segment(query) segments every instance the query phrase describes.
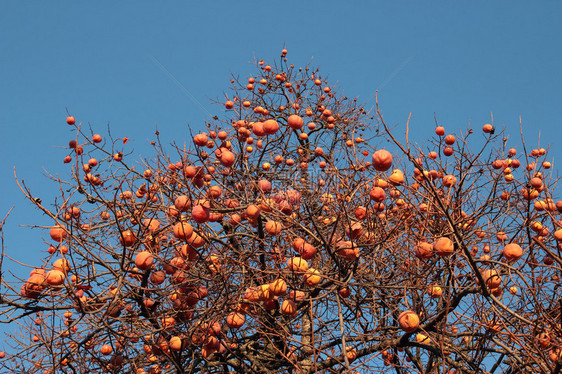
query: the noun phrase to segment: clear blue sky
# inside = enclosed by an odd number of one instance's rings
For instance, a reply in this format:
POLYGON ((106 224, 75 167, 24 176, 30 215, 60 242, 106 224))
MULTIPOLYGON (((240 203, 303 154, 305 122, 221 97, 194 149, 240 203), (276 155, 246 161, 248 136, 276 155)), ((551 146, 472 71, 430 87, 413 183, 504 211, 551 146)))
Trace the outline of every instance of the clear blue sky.
POLYGON ((519 115, 523 118, 523 131, 531 145, 536 146, 540 130, 543 146, 552 145, 551 157, 555 160, 561 157, 562 49, 562 5, 558 2, 495 1, 483 2, 295 1, 271 2, 262 1, 172 2, 148 1, 94 2, 62 1, 3 1, 0 16, 0 169, 1 181, 0 216, 15 206, 4 233, 7 254, 38 264, 37 252, 48 248, 42 241, 46 233, 18 226, 25 224, 48 224, 48 220, 26 202, 14 182, 13 167, 45 204, 53 201, 58 189, 42 175, 44 169, 67 176, 62 162, 71 133, 65 122, 66 108, 80 120, 103 132, 109 122, 115 137, 130 136, 130 144, 144 156, 150 156, 146 146, 157 122, 164 140, 183 143, 188 135, 187 124, 199 130, 208 115, 155 64, 153 56, 211 113, 221 115, 222 107, 210 104, 209 98, 223 98, 231 73, 245 77, 255 72, 250 62, 256 57, 272 61, 286 45, 290 62, 302 66, 311 60, 350 96, 358 96, 362 101, 372 98, 378 87, 384 118, 401 128, 412 111, 411 136, 418 140, 434 131, 434 113, 448 131, 464 130, 470 121, 478 129, 494 115, 496 127, 505 126, 513 137, 519 138, 519 115))

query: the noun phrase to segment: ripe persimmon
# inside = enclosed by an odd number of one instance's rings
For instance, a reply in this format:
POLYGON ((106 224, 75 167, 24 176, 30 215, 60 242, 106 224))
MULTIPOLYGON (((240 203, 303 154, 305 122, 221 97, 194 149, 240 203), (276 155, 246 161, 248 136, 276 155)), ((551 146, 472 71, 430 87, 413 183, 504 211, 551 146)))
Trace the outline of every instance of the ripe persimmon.
POLYGON ((57 226, 53 226, 50 230, 50 235, 53 240, 57 242, 61 242, 65 239, 67 235, 67 231, 62 227, 58 225, 57 226))
POLYGON ((408 310, 401 313, 398 318, 398 322, 401 329, 408 333, 412 333, 418 329, 420 321, 419 317, 414 311, 408 310))
POLYGON ((100 352, 104 355, 110 355, 112 353, 113 349, 110 345, 105 344, 100 348, 100 352))
POLYGON ((444 237, 440 237, 433 243, 433 247, 434 251, 438 256, 445 257, 452 255, 454 252, 454 245, 450 238, 444 237))
POLYGON ((233 166, 236 160, 234 153, 231 152, 227 150, 223 150, 222 152, 221 150, 220 162, 223 166, 228 167, 229 167, 233 166))
POLYGON ((242 327, 245 322, 245 318, 244 314, 237 312, 232 312, 227 316, 226 320, 226 324, 232 329, 237 329, 241 327, 242 327))
POLYGON ((303 118, 295 114, 290 116, 289 117, 287 120, 287 125, 291 128, 297 130, 301 129, 303 127, 304 123, 304 122, 303 118))
POLYGON ((297 315, 298 312, 296 304, 293 300, 287 299, 285 300, 284 300, 281 306, 281 310, 282 314, 293 317, 297 315))
POLYGON ((386 150, 382 149, 378 150, 373 154, 372 159, 372 164, 375 169, 382 172, 389 170, 392 165, 393 158, 392 157, 391 153, 386 150))
POLYGON ((518 244, 514 243, 510 243, 505 246, 502 251, 503 256, 510 262, 514 262, 521 258, 523 254, 523 250, 518 244))
POLYGON ((274 134, 279 130, 279 126, 278 122, 272 119, 269 119, 263 122, 263 129, 266 135, 272 135, 274 134))
POLYGON ((151 268, 154 262, 154 257, 150 252, 146 251, 141 251, 136 255, 135 260, 135 265, 141 270, 147 270, 151 268))
POLYGON ((45 279, 48 284, 52 286, 59 286, 63 284, 65 280, 65 275, 62 271, 54 269, 50 271, 47 274, 45 279))

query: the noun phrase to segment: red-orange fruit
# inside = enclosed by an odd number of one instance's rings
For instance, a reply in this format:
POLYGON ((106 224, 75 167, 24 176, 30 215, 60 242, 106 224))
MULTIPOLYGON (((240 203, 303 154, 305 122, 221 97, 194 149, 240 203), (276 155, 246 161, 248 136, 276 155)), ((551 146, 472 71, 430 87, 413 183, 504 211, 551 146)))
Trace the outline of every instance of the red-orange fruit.
POLYGON ((66 238, 67 234, 66 230, 61 227, 62 226, 57 225, 53 226, 50 230, 50 235, 52 239, 53 240, 57 242, 61 242, 66 238))
POLYGON ((236 312, 232 312, 227 316, 226 321, 227 325, 232 329, 237 329, 241 327, 245 322, 245 318, 244 314, 236 312))
POLYGON ((484 133, 491 133, 493 130, 493 126, 490 124, 486 124, 482 126, 484 127, 482 128, 484 133))
POLYGON ((266 232, 270 235, 276 236, 277 235, 281 232, 282 228, 282 224, 279 222, 272 220, 270 220, 266 222, 265 228, 266 232))
POLYGON ((227 167, 231 167, 235 162, 235 154, 227 150, 223 150, 221 153, 220 159, 220 163, 224 166, 227 167))
POLYGON ((432 257, 433 253, 433 244, 426 242, 419 242, 414 249, 414 252, 416 256, 420 259, 428 259, 432 257))
POLYGON ((160 227, 160 222, 157 220, 153 218, 147 218, 143 220, 143 224, 149 231, 153 233, 159 229, 160 227))
POLYGON ((295 272, 304 272, 309 269, 308 263, 306 260, 298 256, 296 256, 288 259, 287 263, 287 267, 291 270, 295 272))
POLYGON ((269 119, 263 122, 263 128, 265 133, 269 135, 273 135, 274 134, 279 130, 279 126, 278 122, 272 119, 269 119))
POLYGON ((120 236, 120 240, 121 244, 128 247, 133 245, 136 241, 136 237, 134 233, 130 230, 126 230, 122 232, 120 236))
POLYGON ((154 284, 158 285, 164 283, 164 282, 166 278, 166 273, 163 271, 154 271, 156 272, 152 272, 150 276, 150 281, 154 284))
POLYGON ((258 289, 254 287, 251 287, 246 289, 244 295, 244 299, 250 302, 255 302, 259 301, 259 296, 258 289))
POLYGON ((205 238, 194 231, 190 237, 186 240, 190 247, 197 248, 201 248, 205 243, 205 238))
POLYGON ((293 129, 297 130, 302 128, 304 124, 303 118, 295 114, 290 116, 289 117, 287 121, 288 126, 292 128, 293 129))
POLYGON ((427 291, 426 291, 428 295, 433 298, 439 298, 442 296, 443 292, 442 288, 440 286, 434 285, 432 285, 428 287, 427 291))
POLYGON ((389 179, 389 181, 395 185, 397 185, 401 184, 405 182, 405 178, 403 173, 400 169, 396 169, 392 171, 392 172, 388 179, 389 179))
POLYGON ((516 261, 521 258, 523 254, 523 250, 518 244, 514 243, 510 243, 505 246, 502 251, 503 256, 510 262, 512 262, 516 261))
POLYGON ((347 353, 346 351, 346 356, 349 362, 352 363, 357 357, 357 351, 351 347, 347 346, 349 347, 346 347, 347 353))
POLYGON ((355 217, 360 220, 364 220, 366 218, 367 214, 367 210, 365 207, 361 206, 357 207, 356 207, 354 211, 355 217))
POLYGON ((370 190, 369 195, 371 200, 378 202, 382 202, 385 198, 385 192, 383 188, 379 187, 374 187, 370 190))
POLYGON ((295 316, 297 313, 297 307, 294 301, 292 300, 284 300, 281 306, 281 310, 282 314, 289 316, 295 316))
POLYGON ((195 135, 193 140, 196 145, 202 147, 207 145, 208 137, 206 133, 202 133, 195 135))
POLYGON ((420 320, 418 315, 414 311, 408 310, 401 313, 398 318, 398 322, 401 329, 409 333, 416 331, 418 329, 420 320))
POLYGON ((451 187, 455 185, 457 181, 457 179, 455 176, 451 175, 447 175, 443 176, 443 185, 447 187, 451 187))
POLYGON ((181 195, 176 198, 174 202, 174 207, 178 210, 182 212, 188 211, 191 207, 191 201, 189 197, 185 195, 181 195))
POLYGON ((496 270, 492 269, 486 269, 482 271, 481 270, 482 277, 486 284, 489 289, 495 289, 501 286, 501 277, 496 270))
POLYGON ((69 260, 61 258, 62 259, 57 259, 53 264, 53 268, 57 270, 59 270, 65 273, 69 271, 70 269, 70 264, 69 260))
POLYGON ((169 348, 173 350, 174 351, 178 351, 182 350, 183 346, 183 342, 181 337, 177 336, 172 336, 174 337, 171 337, 169 342, 168 344, 169 348))
POLYGON ((443 257, 449 256, 453 254, 454 250, 454 245, 452 241, 448 238, 446 237, 441 237, 436 240, 433 244, 433 248, 436 254, 443 257))
POLYGON ((214 199, 218 199, 221 196, 222 192, 222 188, 219 186, 215 185, 210 187, 209 188, 207 191, 207 196, 214 199))
POLYGON ((348 298, 351 294, 350 289, 346 287, 339 289, 338 294, 343 298, 348 298))
POLYGON ((154 257, 153 256, 150 252, 146 251, 141 251, 136 255, 135 260, 135 265, 141 270, 146 270, 150 269, 154 261, 154 257))
POLYGON ((266 133, 262 122, 254 122, 252 125, 252 130, 255 135, 259 137, 266 135, 266 133))
POLYGON ((208 221, 209 219, 209 209, 205 207, 202 205, 197 205, 193 207, 192 212, 192 217, 195 222, 199 223, 203 223, 208 221))
POLYGON ((260 213, 260 209, 257 205, 253 204, 250 204, 246 209, 246 215, 248 218, 249 219, 256 219, 259 217, 260 213))
POLYGON ((309 268, 305 273, 303 277, 304 282, 307 286, 312 287, 318 285, 321 281, 322 277, 321 279, 320 271, 316 269, 313 268, 309 268))
POLYGON ((111 354, 113 350, 111 346, 106 344, 107 345, 103 345, 100 349, 100 352, 104 355, 109 355, 111 354))
POLYGON ((191 236, 193 232, 193 227, 187 222, 179 222, 174 225, 173 229, 174 235, 176 238, 184 240, 188 240, 191 236))
POLYGON ((275 296, 280 296, 285 294, 287 290, 287 285, 286 283, 283 279, 279 278, 269 284, 269 291, 275 296))
POLYGON ((54 270, 49 271, 46 276, 46 281, 49 285, 54 286, 59 286, 63 284, 65 279, 65 276, 63 272, 59 270, 54 269, 54 270))
POLYGON ((267 194, 267 193, 271 192, 272 186, 271 182, 269 180, 265 179, 261 179, 258 183, 258 187, 262 192, 267 194))
POLYGON ((46 273, 40 274, 35 273, 37 274, 31 274, 26 283, 26 287, 30 290, 36 290, 40 292, 45 289, 46 277, 46 273))
POLYGON ((350 241, 339 241, 336 245, 337 251, 338 249, 338 254, 348 261, 353 261, 359 257, 359 247, 352 242, 350 241))
POLYGON ((374 168, 378 171, 385 171, 389 170, 392 165, 392 163, 393 159, 391 153, 383 149, 382 149, 375 152, 372 157, 372 164, 374 168))
POLYGON ((312 259, 315 255, 317 251, 315 247, 312 244, 308 243, 304 243, 301 248, 299 248, 298 252, 304 260, 305 259, 312 259))

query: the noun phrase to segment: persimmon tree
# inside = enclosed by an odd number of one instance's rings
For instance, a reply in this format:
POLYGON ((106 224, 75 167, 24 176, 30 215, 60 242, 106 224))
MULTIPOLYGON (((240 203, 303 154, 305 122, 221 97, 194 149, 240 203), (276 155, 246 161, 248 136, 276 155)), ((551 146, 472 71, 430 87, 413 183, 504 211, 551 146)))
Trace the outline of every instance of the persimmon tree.
POLYGON ((319 372, 474 373, 491 372, 518 373, 559 372, 561 367, 561 222, 562 201, 555 201, 555 183, 545 149, 527 149, 523 141, 517 151, 502 131, 489 124, 454 135, 436 123, 435 132, 422 142, 411 142, 407 123, 390 130, 377 106, 368 112, 357 100, 344 97, 314 68, 289 65, 285 49, 276 64, 256 63, 257 73, 249 79, 234 78, 224 101, 224 114, 211 120, 184 145, 163 146, 156 131, 151 158, 127 152, 127 139, 103 136, 69 116, 66 123, 75 131, 66 156, 67 178, 52 177, 62 192, 53 205, 42 204, 22 181, 16 180, 27 198, 53 221, 44 231, 47 254, 43 260, 27 264, 30 276, 20 280, 9 271, 18 258, 9 248, 3 248, 1 318, 17 329, 7 340, 8 354, 1 358, 2 371, 37 373, 184 373, 205 372, 306 373, 319 372))

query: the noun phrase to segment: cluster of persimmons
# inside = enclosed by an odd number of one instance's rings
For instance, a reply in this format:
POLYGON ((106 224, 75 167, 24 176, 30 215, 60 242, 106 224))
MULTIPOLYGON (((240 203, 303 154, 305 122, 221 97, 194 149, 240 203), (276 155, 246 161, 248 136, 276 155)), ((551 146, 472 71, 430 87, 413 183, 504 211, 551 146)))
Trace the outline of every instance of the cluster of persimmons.
POLYGON ((45 228, 46 256, 42 263, 31 264, 28 278, 2 280, 2 317, 20 324, 21 333, 11 335, 9 354, 1 353, 1 366, 13 372, 61 373, 316 372, 480 373, 494 367, 505 372, 549 372, 560 367, 562 352, 560 273, 562 240, 561 201, 554 200, 554 184, 545 148, 517 151, 491 123, 460 135, 448 134, 440 124, 422 147, 391 133, 377 107, 369 112, 355 100, 340 95, 317 70, 289 65, 284 49, 277 64, 257 63, 258 73, 246 80, 232 79, 233 91, 222 101, 224 116, 214 118, 185 145, 164 149, 156 132, 153 158, 142 158, 127 149, 129 139, 99 135, 70 115, 65 122, 74 130, 65 159, 69 178, 52 178, 62 186, 55 206, 41 205, 24 183, 17 182, 28 198, 53 220, 52 226, 45 228))

